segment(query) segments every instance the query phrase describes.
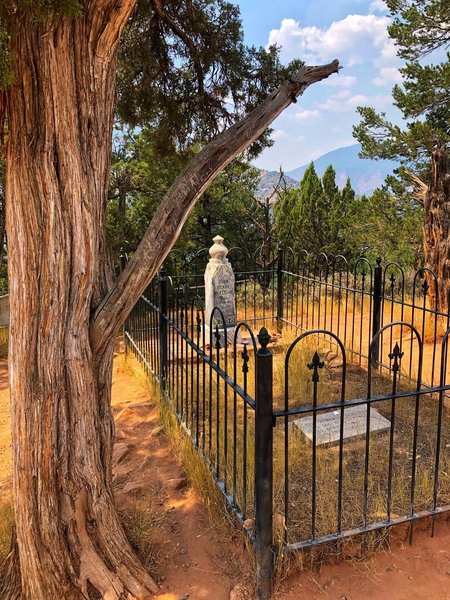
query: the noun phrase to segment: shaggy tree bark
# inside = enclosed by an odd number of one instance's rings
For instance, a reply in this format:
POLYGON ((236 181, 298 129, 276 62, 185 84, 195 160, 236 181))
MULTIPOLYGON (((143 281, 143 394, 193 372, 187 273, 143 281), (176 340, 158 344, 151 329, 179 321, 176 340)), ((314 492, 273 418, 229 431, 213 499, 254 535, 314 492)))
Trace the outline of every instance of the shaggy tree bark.
MULTIPOLYGON (((101 0, 86 4, 82 18, 37 23, 22 15, 12 41, 17 63, 17 83, 8 91, 7 218, 11 312, 10 337, 10 369, 12 416, 15 519, 23 598, 38 600, 85 598, 145 598, 158 590, 129 546, 114 506, 111 484, 111 458, 114 429, 110 405, 112 362, 111 340, 99 355, 92 352, 89 339, 90 317, 106 291, 105 262, 105 214, 115 90, 116 56, 119 35, 135 0, 101 0)), ((12 597, 14 593, 10 588, 0 597, 12 597)))
MULTIPOLYGON (((12 413, 14 506, 21 579, 21 597, 31 600, 102 598, 110 600, 147 598, 158 589, 128 545, 115 508, 111 485, 111 461, 114 431, 110 402, 113 346, 115 333, 173 245, 195 201, 229 161, 256 139, 275 117, 309 85, 337 71, 339 63, 303 69, 294 80, 279 88, 261 107, 202 151, 167 193, 131 263, 108 292, 105 218, 115 85, 116 57, 119 34, 136 0, 99 0, 84 3, 84 13, 79 19, 37 23, 22 17, 13 40, 17 63, 17 84, 8 91, 7 218, 11 312, 10 341, 10 370, 12 413)), ((1 598, 17 597, 12 569, 1 598)))
POLYGON ((425 267, 436 274, 438 285, 437 291, 434 277, 426 272, 426 277, 428 285, 428 296, 431 308, 437 307, 441 312, 447 312, 449 307, 450 281, 450 184, 449 161, 448 153, 442 145, 438 144, 432 152, 431 157, 431 178, 429 186, 412 173, 408 174, 415 188, 415 197, 424 206, 423 240, 425 267))

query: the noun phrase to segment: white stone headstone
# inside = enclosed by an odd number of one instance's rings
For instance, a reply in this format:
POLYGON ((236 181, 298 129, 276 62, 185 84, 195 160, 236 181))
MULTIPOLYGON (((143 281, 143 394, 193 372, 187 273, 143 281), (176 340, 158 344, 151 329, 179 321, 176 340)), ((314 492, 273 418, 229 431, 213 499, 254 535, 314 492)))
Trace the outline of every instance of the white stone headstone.
MULTIPOLYGON (((224 244, 222 236, 213 237, 214 245, 208 250, 211 257, 207 265, 204 276, 205 282, 205 340, 208 345, 210 342, 210 328, 211 316, 215 307, 219 308, 223 313, 226 324, 227 334, 227 343, 233 343, 236 324, 235 291, 235 277, 231 264, 227 258, 228 250, 224 244)), ((215 344, 216 339, 214 334, 217 324, 221 338, 221 346, 224 347, 224 334, 223 321, 218 311, 214 311, 212 326, 212 343, 215 344)))
MULTIPOLYGON (((341 409, 335 411, 324 413, 318 413, 316 420, 316 446, 327 444, 334 445, 339 443, 340 437, 341 409)), ((366 433, 367 417, 367 407, 363 405, 352 407, 344 408, 344 421, 343 440, 364 436, 366 433)), ((386 419, 375 409, 370 407, 370 432, 382 432, 390 429, 390 422, 386 419)), ((293 421, 293 426, 299 429, 312 443, 313 437, 313 416, 308 416, 293 421)))

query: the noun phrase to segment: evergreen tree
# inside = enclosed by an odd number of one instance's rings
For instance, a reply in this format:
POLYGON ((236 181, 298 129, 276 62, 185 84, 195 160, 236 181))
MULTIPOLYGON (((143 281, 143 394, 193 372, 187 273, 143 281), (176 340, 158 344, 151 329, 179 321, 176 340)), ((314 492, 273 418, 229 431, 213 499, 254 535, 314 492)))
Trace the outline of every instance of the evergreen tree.
POLYGON ((347 250, 345 254, 348 259, 353 259, 363 254, 373 262, 377 256, 381 256, 384 264, 391 262, 398 262, 405 268, 416 269, 420 260, 422 251, 422 243, 420 225, 423 218, 422 209, 417 203, 405 201, 384 188, 375 190, 371 196, 362 196, 352 201, 344 223, 343 234, 347 250))
POLYGON ((296 251, 304 249, 313 254, 317 254, 322 251, 333 255, 351 252, 343 232, 349 208, 355 197, 349 178, 344 189, 341 193, 336 184, 335 171, 332 165, 328 166, 321 180, 318 176, 312 162, 306 170, 298 187, 282 192, 280 201, 276 204, 275 219, 278 237, 285 245, 294 247, 296 251))
POLYGON ((324 251, 333 254, 338 254, 343 252, 342 239, 342 223, 345 216, 343 208, 342 196, 337 186, 335 178, 336 174, 332 165, 328 165, 322 178, 323 192, 323 213, 321 221, 321 229, 323 232, 323 243, 322 247, 324 251))
POLYGON ((313 161, 305 171, 301 182, 297 188, 292 188, 283 192, 276 211, 276 219, 277 235, 284 245, 292 247, 296 253, 302 248, 314 254, 321 250, 323 243, 323 234, 322 226, 324 214, 324 203, 322 183, 316 172, 313 161))
MULTIPOLYGON (((355 135, 362 145, 362 155, 367 157, 394 158, 401 161, 400 182, 389 181, 395 191, 407 194, 412 184, 414 198, 424 207, 423 236, 425 266, 435 272, 439 282, 438 304, 442 310, 447 310, 450 291, 450 264, 447 257, 450 253, 450 197, 448 148, 450 141, 450 106, 448 99, 450 84, 450 54, 434 51, 447 49, 450 42, 450 4, 448 0, 385 0, 394 19, 388 33, 396 42, 399 56, 406 60, 405 66, 400 70, 403 77, 403 86, 396 85, 392 92, 395 105, 401 110, 407 123, 403 128, 388 121, 383 113, 378 114, 373 108, 358 108, 363 120, 354 130, 355 135), (430 57, 437 59, 435 63, 429 61, 430 57)), ((434 284, 429 297, 433 302, 434 284)))

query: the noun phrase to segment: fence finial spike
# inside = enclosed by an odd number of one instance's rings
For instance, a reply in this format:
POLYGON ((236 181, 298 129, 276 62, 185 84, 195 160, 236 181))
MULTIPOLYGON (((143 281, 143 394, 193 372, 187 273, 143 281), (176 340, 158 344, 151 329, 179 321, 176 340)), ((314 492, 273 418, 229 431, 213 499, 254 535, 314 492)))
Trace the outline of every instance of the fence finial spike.
POLYGON ((271 337, 268 331, 265 327, 262 327, 258 335, 257 336, 260 344, 263 350, 267 348, 268 344, 270 341, 271 337))

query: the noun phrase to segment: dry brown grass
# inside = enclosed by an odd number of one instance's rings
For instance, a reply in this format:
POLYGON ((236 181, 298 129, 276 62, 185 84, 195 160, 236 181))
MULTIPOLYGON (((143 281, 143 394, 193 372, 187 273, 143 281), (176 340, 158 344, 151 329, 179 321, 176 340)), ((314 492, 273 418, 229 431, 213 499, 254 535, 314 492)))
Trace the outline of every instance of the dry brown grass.
POLYGON ((120 516, 127 538, 131 545, 138 555, 147 571, 151 569, 158 563, 158 554, 160 546, 159 542, 155 539, 155 533, 167 517, 163 514, 158 514, 149 508, 136 503, 131 509, 121 512, 120 516))
POLYGON ((10 503, 0 503, 0 584, 1 582, 1 576, 2 566, 11 548, 12 535, 13 523, 14 523, 13 508, 10 503))
POLYGON ((8 349, 9 331, 9 327, 0 327, 0 358, 3 358, 8 356, 8 349))

